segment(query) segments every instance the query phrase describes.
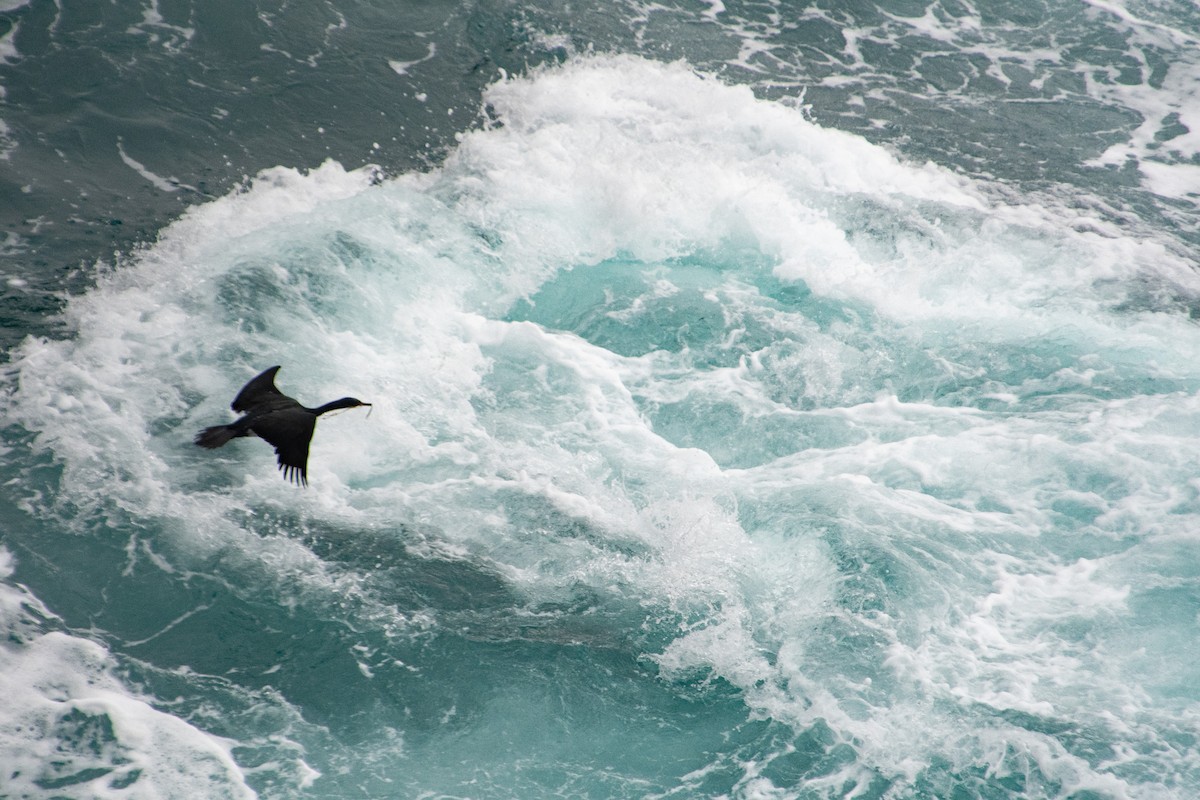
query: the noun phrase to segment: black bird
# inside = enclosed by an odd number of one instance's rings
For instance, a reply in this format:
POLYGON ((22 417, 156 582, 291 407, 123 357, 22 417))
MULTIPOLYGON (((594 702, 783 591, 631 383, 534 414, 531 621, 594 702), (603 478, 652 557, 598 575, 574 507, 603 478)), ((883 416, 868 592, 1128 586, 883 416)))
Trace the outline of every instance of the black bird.
POLYGON ((307 462, 310 443, 318 416, 333 410, 372 405, 351 397, 344 397, 315 408, 304 407, 296 400, 281 393, 274 383, 274 377, 281 366, 273 366, 249 381, 232 401, 231 409, 244 415, 230 424, 207 427, 196 435, 194 442, 199 446, 211 449, 219 448, 234 438, 256 435, 275 447, 279 466, 285 477, 298 485, 307 486, 307 462))

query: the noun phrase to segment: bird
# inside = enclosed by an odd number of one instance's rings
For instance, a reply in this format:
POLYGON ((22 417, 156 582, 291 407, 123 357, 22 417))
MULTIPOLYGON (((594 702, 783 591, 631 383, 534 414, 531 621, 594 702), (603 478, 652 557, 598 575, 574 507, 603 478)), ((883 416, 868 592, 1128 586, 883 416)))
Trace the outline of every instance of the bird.
POLYGON ((194 436, 194 444, 209 449, 220 448, 234 438, 255 435, 274 446, 277 455, 278 465, 285 478, 299 486, 307 486, 307 463, 310 443, 318 416, 334 410, 373 405, 352 397, 343 397, 315 408, 309 408, 279 391, 274 382, 276 374, 282 367, 277 365, 270 367, 246 383, 231 403, 232 410, 243 415, 232 423, 207 427, 194 436))

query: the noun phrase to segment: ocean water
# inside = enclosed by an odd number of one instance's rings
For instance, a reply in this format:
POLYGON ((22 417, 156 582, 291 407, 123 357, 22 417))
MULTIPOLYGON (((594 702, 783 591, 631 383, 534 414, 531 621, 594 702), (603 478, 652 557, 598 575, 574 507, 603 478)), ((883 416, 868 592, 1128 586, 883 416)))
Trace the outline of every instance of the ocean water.
POLYGON ((1200 784, 1200 6, 1187 0, 549 2, 389 3, 378 0, 118 0, 112 3, 0 0, 0 798, 1197 798, 1200 784), (191 444, 197 429, 233 418, 227 404, 248 378, 279 363, 279 387, 311 406, 349 393, 375 404, 320 419, 305 490, 283 481, 267 444, 245 438, 211 453, 191 444))

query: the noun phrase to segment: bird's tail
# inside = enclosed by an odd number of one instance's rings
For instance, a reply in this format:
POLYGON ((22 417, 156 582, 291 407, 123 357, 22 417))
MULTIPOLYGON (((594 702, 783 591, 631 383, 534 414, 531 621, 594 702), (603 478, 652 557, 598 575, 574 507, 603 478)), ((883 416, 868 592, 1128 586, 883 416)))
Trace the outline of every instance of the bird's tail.
POLYGON ((213 449, 221 447, 240 434, 233 425, 219 425, 205 428, 195 436, 194 443, 204 448, 213 449))

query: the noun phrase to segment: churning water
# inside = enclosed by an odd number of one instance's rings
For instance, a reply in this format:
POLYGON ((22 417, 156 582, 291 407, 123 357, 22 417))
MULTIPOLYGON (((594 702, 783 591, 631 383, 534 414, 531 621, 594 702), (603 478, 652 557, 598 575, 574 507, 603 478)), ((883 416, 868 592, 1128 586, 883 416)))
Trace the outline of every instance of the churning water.
POLYGON ((0 797, 1193 798, 1200 792, 1200 352, 1197 201, 1200 196, 1200 7, 1177 2, 885 3, 454 4, 282 3, 124 3, 101 11, 0 0, 0 185, 6 205, 0 540, 0 797), (246 439, 209 453, 190 444, 196 429, 232 418, 227 404, 246 379, 278 363, 280 387, 310 406, 350 393, 375 406, 320 419, 305 491, 284 482, 265 443, 246 439))

